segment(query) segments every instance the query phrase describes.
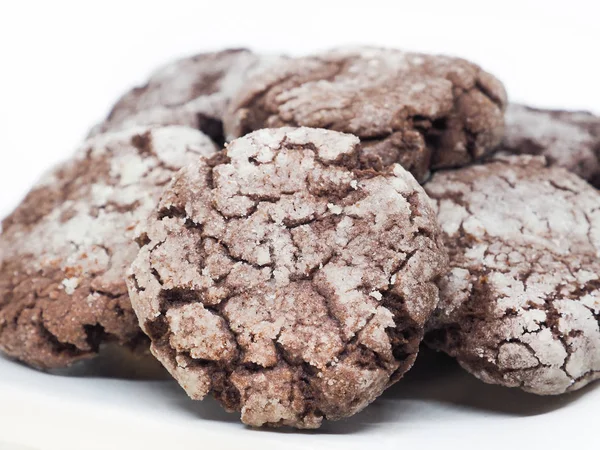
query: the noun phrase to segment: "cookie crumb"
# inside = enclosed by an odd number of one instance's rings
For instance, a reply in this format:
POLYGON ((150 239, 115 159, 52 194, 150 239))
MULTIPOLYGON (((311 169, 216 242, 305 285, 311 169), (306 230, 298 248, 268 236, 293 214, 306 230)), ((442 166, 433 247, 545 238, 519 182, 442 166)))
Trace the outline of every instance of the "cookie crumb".
POLYGON ((69 295, 72 295, 75 291, 79 284, 79 279, 77 278, 65 278, 61 283, 64 288, 65 292, 69 295))
POLYGON ((382 296, 381 292, 377 291, 373 291, 369 293, 369 295, 379 301, 381 301, 382 297, 382 296))
POLYGON ((343 208, 337 205, 330 203, 329 204, 328 202, 327 207, 332 213, 336 215, 339 215, 343 212, 343 208))

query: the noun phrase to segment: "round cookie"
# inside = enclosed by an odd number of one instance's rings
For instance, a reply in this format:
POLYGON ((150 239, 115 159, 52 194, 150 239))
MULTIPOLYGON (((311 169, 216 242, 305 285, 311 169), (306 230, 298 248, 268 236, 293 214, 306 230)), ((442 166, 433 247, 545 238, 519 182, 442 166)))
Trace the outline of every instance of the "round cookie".
POLYGON ((218 52, 200 54, 178 60, 163 67, 153 73, 145 85, 133 89, 122 96, 113 107, 106 120, 91 131, 90 135, 142 125, 182 125, 199 129, 212 138, 220 146, 224 140, 221 120, 225 109, 231 97, 243 84, 247 78, 258 73, 281 58, 277 56, 267 56, 257 55, 246 49, 231 49, 218 52))
POLYGON ((579 389, 600 376, 600 193, 577 176, 557 167, 547 167, 543 157, 514 156, 482 165, 436 173, 424 189, 437 204, 438 217, 450 256, 450 273, 440 282, 440 304, 429 325, 426 340, 430 345, 457 358, 460 364, 483 381, 521 389, 541 395, 559 394, 579 389))
POLYGON ((254 426, 318 427, 324 419, 341 419, 362 410, 413 365, 426 323, 438 300, 436 282, 448 263, 430 201, 412 175, 396 164, 383 173, 357 170, 358 137, 326 130, 303 128, 260 129, 231 143, 224 152, 211 159, 202 159, 179 172, 165 192, 157 210, 138 239, 142 245, 127 286, 142 328, 152 338, 151 350, 193 399, 201 399, 211 391, 228 411, 241 411, 242 422, 254 426))
POLYGON ((210 155, 218 149, 206 135, 190 128, 173 126, 161 128, 142 127, 98 136, 86 141, 71 159, 48 174, 26 197, 13 213, 3 221, 0 239, 0 351, 37 368, 49 369, 63 367, 82 359, 94 356, 104 343, 111 342, 131 346, 147 343, 131 307, 125 282, 127 269, 137 254, 137 246, 133 240, 138 222, 143 221, 156 205, 161 191, 179 168, 203 155, 210 155))
POLYGON ((459 58, 403 52, 399 50, 364 47, 333 50, 322 54, 283 61, 248 81, 232 100, 224 118, 226 136, 231 139, 261 128, 291 125, 330 129, 354 134, 361 139, 361 158, 364 163, 379 170, 394 163, 399 163, 422 182, 427 178, 430 169, 462 166, 487 154, 500 142, 503 131, 503 113, 506 103, 506 94, 502 85, 497 79, 474 64, 459 58))
POLYGON ((517 104, 510 104, 507 109, 505 117, 506 125, 505 135, 501 147, 503 151, 513 154, 529 154, 545 156, 550 163, 565 168, 570 171, 589 181, 593 186, 600 187, 600 118, 589 113, 585 112, 550 110, 537 109, 517 104))

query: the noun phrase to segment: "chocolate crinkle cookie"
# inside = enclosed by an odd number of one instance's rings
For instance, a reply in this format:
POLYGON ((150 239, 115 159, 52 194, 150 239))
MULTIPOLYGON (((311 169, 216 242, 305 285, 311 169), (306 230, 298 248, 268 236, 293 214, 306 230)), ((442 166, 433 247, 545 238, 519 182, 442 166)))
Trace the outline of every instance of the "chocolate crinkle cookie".
POLYGON ((517 104, 510 104, 506 112, 506 130, 501 147, 502 151, 513 154, 529 154, 545 156, 550 163, 567 169, 587 180, 593 185, 600 188, 600 117, 586 112, 537 109, 517 104))
POLYGON ((100 135, 85 142, 72 158, 48 174, 26 197, 14 212, 3 221, 0 239, 0 351, 35 367, 47 369, 63 367, 95 355, 103 343, 112 342, 132 347, 144 340, 130 303, 125 282, 127 269, 137 254, 137 246, 133 240, 138 222, 145 219, 155 206, 161 191, 179 168, 203 155, 211 155, 217 149, 210 139, 199 131, 184 127, 142 128, 100 135))
POLYGON ((499 144, 503 131, 503 114, 507 100, 505 91, 500 81, 474 64, 459 58, 405 52, 393 49, 362 47, 336 50, 313 56, 286 60, 268 69, 259 76, 251 78, 232 100, 224 119, 226 136, 231 139, 261 128, 287 126, 304 126, 330 129, 354 134, 361 139, 360 157, 363 162, 379 170, 397 162, 423 183, 431 169, 462 166, 487 154, 499 144))
POLYGON ((222 116, 230 99, 249 77, 258 73, 280 59, 280 56, 257 55, 246 49, 231 49, 218 52, 200 54, 178 60, 163 67, 154 73, 144 85, 133 89, 121 97, 112 109, 106 120, 91 131, 90 135, 142 125, 183 125, 198 129, 210 136, 219 145, 223 144, 223 135, 222 116))
POLYGON ((577 176, 557 167, 547 167, 543 157, 514 156, 482 165, 437 173, 424 188, 437 205, 438 217, 450 255, 450 273, 440 282, 440 305, 428 326, 427 343, 456 357, 462 366, 485 382, 520 388, 526 391, 543 395, 558 394, 579 389, 600 376, 600 193, 577 176))
POLYGON ((132 302, 143 329, 152 338, 151 350, 193 399, 202 399, 211 391, 228 411, 241 411, 242 422, 254 426, 319 427, 323 419, 343 419, 361 410, 412 367, 426 324, 439 299, 436 283, 448 263, 439 229, 429 200, 412 175, 396 164, 383 172, 357 170, 359 139, 348 134, 307 128, 282 128, 259 130, 231 143, 224 152, 210 158, 203 158, 179 172, 164 193, 158 207, 138 239, 141 247, 128 282, 132 302))

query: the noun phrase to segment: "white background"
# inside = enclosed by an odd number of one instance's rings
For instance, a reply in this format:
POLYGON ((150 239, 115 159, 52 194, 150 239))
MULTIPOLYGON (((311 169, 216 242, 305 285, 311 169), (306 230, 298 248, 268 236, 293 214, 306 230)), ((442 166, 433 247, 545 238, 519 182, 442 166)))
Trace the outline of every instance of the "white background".
POLYGON ((0 207, 14 206, 32 183, 48 166, 71 153, 92 124, 102 119, 114 101, 125 89, 143 81, 151 70, 175 57, 205 50, 234 46, 246 46, 259 51, 299 54, 344 44, 375 44, 456 55, 474 60, 504 81, 511 99, 541 106, 587 109, 600 113, 600 25, 600 2, 596 0, 414 1, 345 0, 245 1, 237 2, 221 0, 118 1, 0 0, 0 207))
MULTIPOLYGON (((119 95, 134 84, 142 83, 152 69, 176 57, 206 50, 244 46, 258 51, 300 54, 345 44, 370 44, 400 47, 404 49, 451 54, 473 60, 503 80, 512 100, 539 106, 585 109, 600 113, 600 28, 599 24, 600 4, 597 0, 539 1, 351 1, 214 1, 38 1, 0 0, 0 216, 9 212, 43 171, 72 152, 91 126, 102 118, 119 95)), ((551 414, 546 425, 549 435, 577 429, 576 423, 564 424, 570 415, 561 414, 561 423, 554 424, 551 414)), ((595 432, 587 425, 570 437, 584 441, 595 432)), ((600 416, 598 407, 588 412, 582 410, 570 417, 600 416)), ((494 436, 495 445, 514 435, 508 432, 494 436)), ((466 444, 474 430, 463 423, 466 444)), ((524 436, 528 431, 526 426, 517 427, 524 436)), ((431 423, 431 434, 435 435, 436 423, 431 423)))

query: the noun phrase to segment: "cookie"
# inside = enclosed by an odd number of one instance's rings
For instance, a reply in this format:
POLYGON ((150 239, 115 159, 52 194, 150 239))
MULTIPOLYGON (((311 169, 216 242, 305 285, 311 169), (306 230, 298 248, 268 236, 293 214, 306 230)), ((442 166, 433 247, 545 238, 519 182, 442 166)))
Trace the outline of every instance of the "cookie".
POLYGON ((431 203, 412 175, 397 165, 382 173, 357 169, 359 140, 352 135, 303 127, 259 130, 232 142, 222 154, 210 159, 203 159, 179 172, 165 192, 157 210, 138 239, 142 245, 127 286, 142 328, 152 338, 151 350, 193 399, 202 399, 211 391, 228 411, 241 411, 242 422, 252 426, 318 427, 324 419, 341 419, 360 411, 412 366, 422 339, 424 325, 439 300, 435 282, 448 264, 431 203))
POLYGON ((440 282, 440 306, 428 326, 427 343, 457 358, 460 364, 483 381, 521 389, 540 395, 558 394, 579 389, 600 376, 600 193, 577 176, 561 168, 547 166, 543 157, 514 156, 506 159, 457 170, 436 173, 425 188, 437 205, 438 217, 450 255, 450 273, 440 282))
POLYGON ((199 129, 209 136, 220 146, 224 141, 222 122, 223 113, 231 97, 242 85, 246 79, 277 61, 281 57, 257 55, 246 49, 231 49, 218 52, 200 54, 176 61, 161 68, 152 75, 145 85, 133 89, 121 97, 114 106, 105 121, 91 131, 91 135, 142 125, 181 125, 199 129))
POLYGON ((217 150, 207 135, 189 128, 175 126, 160 128, 144 127, 101 135, 86 141, 71 159, 48 174, 26 197, 13 213, 3 221, 0 239, 0 350, 9 356, 41 369, 59 368, 95 355, 105 342, 115 342, 122 345, 147 347, 147 342, 140 330, 129 300, 125 283, 126 271, 137 254, 134 229, 155 207, 161 191, 180 167, 217 150))
POLYGON ((506 130, 501 147, 502 151, 512 154, 528 154, 545 156, 550 163, 565 168, 570 171, 589 181, 593 186, 600 187, 600 118, 590 113, 584 112, 539 109, 517 104, 510 104, 507 109, 505 118, 506 122, 506 130))
POLYGON ((364 47, 334 50, 322 54, 283 61, 248 81, 232 100, 224 119, 226 135, 231 139, 260 128, 287 126, 304 126, 330 129, 354 134, 361 139, 361 158, 364 163, 379 170, 394 163, 400 164, 422 182, 427 178, 430 169, 462 166, 487 154, 500 142, 503 131, 503 113, 506 103, 506 94, 501 82, 474 64, 459 58, 403 52, 399 50, 364 47))

